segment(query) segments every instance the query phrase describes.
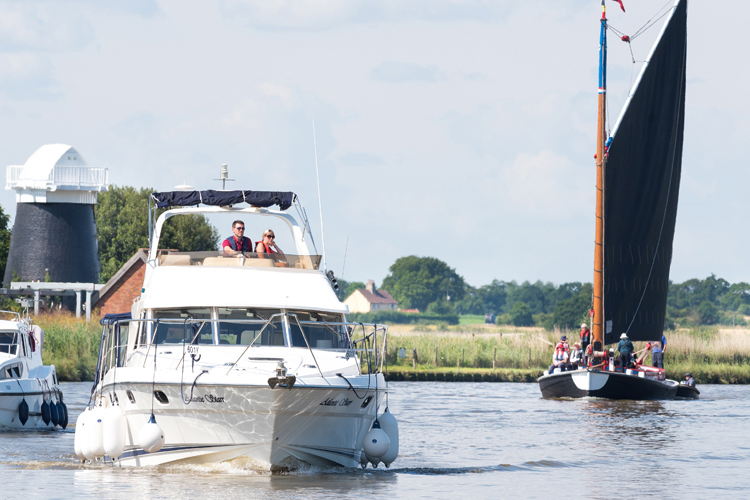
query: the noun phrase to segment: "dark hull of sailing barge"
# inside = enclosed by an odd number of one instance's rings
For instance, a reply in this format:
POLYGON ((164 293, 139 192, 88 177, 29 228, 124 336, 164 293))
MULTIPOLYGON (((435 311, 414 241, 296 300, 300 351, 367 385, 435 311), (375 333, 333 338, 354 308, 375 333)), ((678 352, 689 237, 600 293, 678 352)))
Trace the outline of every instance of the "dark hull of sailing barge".
POLYGON ((671 380, 661 381, 618 372, 612 372, 588 369, 584 370, 570 371, 543 376, 538 379, 543 398, 585 398, 583 397, 634 400, 666 400, 675 398, 679 384, 671 380))

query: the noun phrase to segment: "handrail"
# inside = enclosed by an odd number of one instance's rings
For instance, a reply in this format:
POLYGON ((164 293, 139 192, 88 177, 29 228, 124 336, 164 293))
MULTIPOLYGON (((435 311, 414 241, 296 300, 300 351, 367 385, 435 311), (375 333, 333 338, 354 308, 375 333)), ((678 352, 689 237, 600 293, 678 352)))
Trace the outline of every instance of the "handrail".
POLYGON ((248 345, 245 349, 237 359, 230 367, 226 374, 228 374, 236 365, 241 359, 247 351, 253 344, 268 326, 273 318, 277 316, 283 316, 285 313, 278 313, 271 315, 263 327, 248 345))

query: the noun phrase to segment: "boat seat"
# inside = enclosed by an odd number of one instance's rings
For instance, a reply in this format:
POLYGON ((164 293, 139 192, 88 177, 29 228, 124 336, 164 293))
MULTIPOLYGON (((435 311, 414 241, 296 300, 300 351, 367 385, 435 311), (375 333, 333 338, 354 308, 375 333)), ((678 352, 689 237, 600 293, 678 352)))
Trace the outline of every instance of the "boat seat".
POLYGON ((217 257, 206 257, 203 262, 203 266, 239 266, 239 259, 235 257, 231 258, 217 257))
POLYGON ((264 258, 263 259, 259 258, 246 258, 243 266, 256 267, 274 267, 275 265, 273 260, 264 258))
POLYGON ((190 255, 170 255, 166 254, 159 257, 159 266, 190 266, 190 255))

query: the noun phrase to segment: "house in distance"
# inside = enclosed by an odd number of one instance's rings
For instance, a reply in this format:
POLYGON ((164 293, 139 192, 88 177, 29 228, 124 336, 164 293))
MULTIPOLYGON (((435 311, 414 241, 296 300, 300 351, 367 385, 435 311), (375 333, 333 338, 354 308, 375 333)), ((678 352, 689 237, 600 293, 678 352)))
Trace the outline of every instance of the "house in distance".
POLYGON ((368 280, 365 289, 357 289, 348 297, 344 300, 344 304, 348 306, 350 313, 358 313, 371 312, 383 310, 397 310, 397 303, 387 291, 377 289, 373 280, 368 280))

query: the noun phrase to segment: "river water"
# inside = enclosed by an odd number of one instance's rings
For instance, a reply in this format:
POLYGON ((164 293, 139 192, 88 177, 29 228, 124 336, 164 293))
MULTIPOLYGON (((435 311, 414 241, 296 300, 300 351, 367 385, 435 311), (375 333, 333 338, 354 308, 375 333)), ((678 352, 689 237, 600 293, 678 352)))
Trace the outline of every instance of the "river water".
MULTIPOLYGON (((541 399, 537 384, 485 383, 392 382, 389 406, 400 424, 400 456, 390 469, 345 470, 312 468, 279 475, 259 473, 240 463, 135 469, 116 469, 103 465, 81 466, 73 454, 73 431, 0 433, 0 498, 26 500, 64 498, 151 500, 197 498, 201 500, 243 498, 263 499, 402 498, 545 498, 625 498, 641 496, 664 498, 743 498, 750 490, 750 386, 700 386, 702 394, 699 401, 633 402, 593 400, 551 401, 541 399)), ((72 423, 88 401, 89 383, 62 384, 72 423)))

